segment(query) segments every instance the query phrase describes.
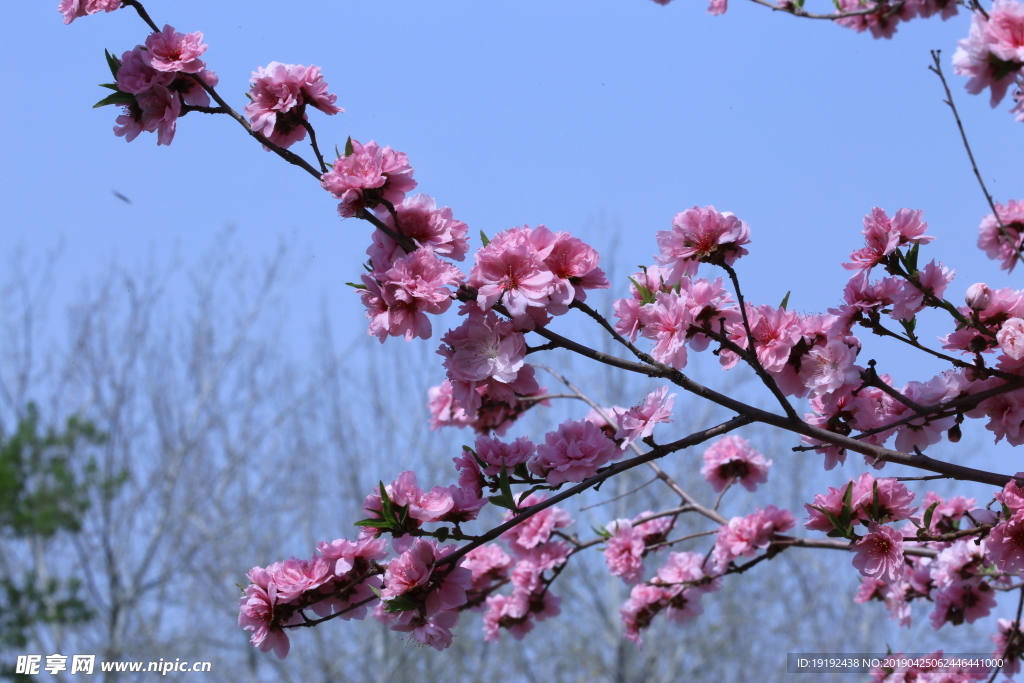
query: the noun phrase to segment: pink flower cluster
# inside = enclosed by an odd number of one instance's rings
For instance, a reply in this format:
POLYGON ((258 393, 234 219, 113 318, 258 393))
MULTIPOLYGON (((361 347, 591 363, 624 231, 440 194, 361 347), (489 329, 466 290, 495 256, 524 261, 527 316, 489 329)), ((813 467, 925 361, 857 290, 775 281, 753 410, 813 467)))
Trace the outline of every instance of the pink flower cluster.
POLYGON ((517 329, 529 330, 548 324, 550 315, 564 315, 574 300, 582 302, 586 300, 586 290, 608 288, 610 284, 598 266, 599 256, 593 248, 567 233, 553 233, 544 226, 533 228, 522 226, 503 231, 476 253, 474 265, 466 284, 473 289, 480 310, 485 311, 500 303, 512 318, 517 329))
POLYGON ((76 18, 82 17, 102 11, 111 12, 121 7, 121 0, 60 0, 58 10, 63 16, 64 24, 69 24, 76 18))
POLYGON ((462 324, 444 335, 438 352, 443 358, 454 402, 468 414, 478 411, 482 406, 484 396, 511 406, 516 405, 516 395, 528 395, 538 392, 533 367, 525 363, 526 345, 524 335, 515 329, 514 323, 500 319, 492 310, 482 314, 473 307, 462 324))
POLYGON ((481 395, 479 387, 477 392, 480 397, 480 406, 474 411, 467 412, 454 398, 452 383, 447 378, 441 384, 428 389, 428 409, 431 415, 430 424, 432 430, 447 426, 462 427, 470 427, 479 434, 488 434, 492 432, 501 437, 523 412, 537 405, 550 405, 550 400, 529 400, 547 394, 547 388, 538 386, 536 391, 517 395, 517 400, 514 406, 487 396, 485 386, 481 395))
MULTIPOLYGON (((561 598, 553 595, 548 588, 553 576, 546 575, 565 563, 570 553, 569 547, 565 542, 552 540, 552 532, 570 525, 572 521, 570 514, 555 505, 543 510, 503 535, 516 560, 511 572, 512 593, 508 595, 493 593, 487 597, 484 618, 485 640, 492 641, 499 639, 501 629, 507 629, 518 641, 534 628, 535 622, 559 615, 561 598)), ((530 495, 521 504, 522 508, 543 502, 543 497, 530 495)))
POLYGON ((319 67, 285 64, 274 61, 252 73, 252 86, 248 95, 250 102, 243 110, 249 119, 253 130, 260 132, 274 144, 286 148, 305 138, 308 119, 305 106, 311 106, 329 115, 333 115, 345 111, 335 105, 336 95, 327 93, 327 86, 319 67))
POLYGON ((651 582, 639 584, 633 587, 629 598, 619 611, 623 624, 625 637, 642 647, 641 631, 649 626, 656 615, 664 610, 669 620, 681 624, 687 623, 703 611, 699 601, 703 594, 718 590, 721 581, 716 577, 704 572, 704 556, 690 552, 672 552, 651 582))
POLYGON ((652 436, 655 424, 673 421, 671 417, 675 394, 668 395, 668 387, 664 386, 649 393, 643 403, 627 410, 619 409, 614 411, 616 421, 620 426, 614 435, 614 439, 620 442, 620 448, 624 450, 630 444, 637 440, 641 440, 652 436))
POLYGON ((1002 269, 1012 272, 1019 259, 1022 247, 1024 247, 1024 201, 1011 200, 1005 205, 996 203, 996 211, 999 217, 998 222, 995 214, 989 214, 983 218, 979 228, 978 247, 986 252, 989 258, 1000 261, 1002 269), (998 225, 1002 221, 1002 228, 998 225))
POLYGON ((723 213, 717 211, 714 206, 695 207, 675 215, 671 231, 659 231, 656 235, 660 253, 655 259, 660 265, 668 267, 667 282, 673 285, 685 276, 689 277, 696 274, 699 263, 708 263, 718 265, 733 265, 738 258, 749 253, 742 247, 749 243, 749 226, 729 212, 723 213))
POLYGON ((386 202, 393 206, 402 202, 406 194, 418 185, 413 178, 413 171, 405 154, 394 150, 389 146, 381 147, 373 141, 365 144, 350 139, 351 151, 337 158, 331 169, 321 177, 321 185, 336 198, 341 200, 337 210, 343 218, 355 216, 364 209, 373 209, 386 202))
POLYGON ((366 607, 356 605, 373 597, 373 590, 381 585, 380 577, 372 575, 371 568, 374 562, 387 556, 386 541, 362 537, 354 543, 341 538, 330 543, 322 542, 317 547, 319 553, 309 560, 291 559, 264 567, 255 567, 247 573, 250 583, 239 603, 239 627, 252 633, 251 643, 262 651, 273 650, 280 659, 286 658, 289 648, 289 638, 283 629, 303 622, 301 610, 308 608, 321 617, 336 613, 343 619, 362 619, 366 613, 366 607))
POLYGON ((877 479, 869 473, 865 473, 840 489, 829 487, 827 494, 815 494, 812 504, 804 504, 810 516, 804 525, 808 529, 826 532, 831 532, 837 529, 823 510, 837 517, 842 515, 847 490, 851 487, 849 509, 852 523, 867 526, 872 522, 885 523, 909 519, 918 508, 911 506, 915 496, 905 485, 894 478, 877 479))
POLYGON ((599 468, 620 456, 620 451, 613 442, 597 426, 586 420, 573 421, 569 419, 560 425, 556 431, 546 434, 544 444, 537 447, 537 456, 529 461, 528 467, 531 472, 546 479, 549 486, 556 487, 566 482, 580 482, 596 473, 599 468))
POLYGON ((769 505, 763 510, 757 507, 755 512, 744 517, 734 517, 726 524, 719 528, 712 557, 714 561, 716 571, 724 572, 732 561, 740 557, 752 557, 760 549, 767 548, 771 542, 774 534, 787 531, 795 526, 795 520, 788 510, 780 509, 773 505, 769 505))
POLYGON ((128 96, 130 100, 123 107, 123 113, 117 117, 114 134, 131 142, 142 132, 157 132, 157 145, 169 145, 175 136, 177 119, 182 115, 182 105, 210 106, 209 95, 196 79, 211 87, 217 85, 219 79, 214 72, 205 69, 205 63, 198 58, 208 49, 200 32, 182 34, 166 24, 162 31, 150 34, 145 44, 123 54, 116 71, 116 85, 118 92, 128 96))
POLYGON ((763 455, 750 445, 748 441, 739 436, 729 435, 718 440, 703 453, 704 464, 700 471, 715 492, 721 492, 728 485, 734 482, 740 483, 749 491, 754 492, 758 484, 766 483, 768 471, 772 464, 772 460, 766 460, 763 455))
POLYGON ((986 88, 991 88, 990 104, 994 107, 1002 101, 1007 91, 1024 68, 1024 4, 1016 0, 996 0, 988 13, 974 12, 968 38, 960 41, 953 59, 955 73, 969 77, 966 88, 969 93, 977 94, 986 88))
POLYGON ((606 525, 610 536, 606 539, 605 560, 611 574, 619 577, 629 584, 637 583, 643 576, 643 557, 649 552, 648 547, 665 541, 668 531, 674 526, 675 520, 671 517, 647 518, 654 513, 648 512, 643 513, 633 520, 618 519, 606 525))

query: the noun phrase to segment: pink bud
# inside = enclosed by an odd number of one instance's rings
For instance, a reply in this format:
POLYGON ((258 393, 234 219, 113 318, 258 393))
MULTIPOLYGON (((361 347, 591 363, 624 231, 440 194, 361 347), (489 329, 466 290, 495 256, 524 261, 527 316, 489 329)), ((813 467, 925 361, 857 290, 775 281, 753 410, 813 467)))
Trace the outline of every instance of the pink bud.
POLYGON ((991 292, 988 286, 984 283, 977 283, 968 288, 965 298, 968 306, 973 309, 979 311, 986 309, 989 305, 991 301, 991 292))

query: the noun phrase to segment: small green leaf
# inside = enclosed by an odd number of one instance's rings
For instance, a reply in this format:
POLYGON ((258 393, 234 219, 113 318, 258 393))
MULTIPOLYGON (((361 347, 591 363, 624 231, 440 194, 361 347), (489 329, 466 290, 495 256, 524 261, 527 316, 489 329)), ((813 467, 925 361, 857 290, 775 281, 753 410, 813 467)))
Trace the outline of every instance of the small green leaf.
POLYGON ((935 510, 939 504, 937 500, 927 509, 924 515, 923 519, 923 523, 924 531, 926 532, 930 529, 931 525, 931 521, 935 510))
POLYGON ((638 283, 638 282, 631 277, 628 278, 641 296, 641 305, 654 303, 655 299, 655 294, 647 287, 638 283))
POLYGON ((114 91, 120 91, 120 90, 116 83, 101 83, 100 86, 114 91))
POLYGON ((115 80, 117 79, 117 75, 122 62, 106 50, 104 50, 106 60, 109 68, 115 80))
POLYGON ((400 596, 389 601, 385 602, 385 611, 389 613, 397 613, 417 609, 421 604, 412 600, 406 596, 400 596))
POLYGON ((397 521, 394 512, 392 504, 388 496, 385 486, 382 481, 379 484, 379 489, 382 505, 381 515, 384 520, 392 522, 397 521))
POLYGON ((358 284, 350 282, 346 282, 345 284, 353 288, 362 290, 366 290, 367 286, 363 284, 358 284))
POLYGON ((489 245, 490 241, 487 237, 483 230, 480 231, 480 236, 483 246, 485 247, 489 245))
POLYGON ((850 530, 848 524, 844 524, 839 517, 832 512, 822 507, 811 505, 808 506, 818 511, 827 517, 831 524, 835 527, 836 535, 838 536, 845 537, 849 535, 850 530))
POLYGON ((783 310, 787 310, 787 308, 791 293, 791 291, 787 291, 787 293, 781 303, 779 307, 783 310))
POLYGON ((382 592, 376 587, 371 584, 366 584, 377 597, 380 598, 382 597, 382 592))
POLYGON ((93 108, 97 108, 109 105, 128 105, 136 102, 136 96, 118 91, 111 94, 101 100, 94 105, 93 108))
POLYGON ((396 527, 395 523, 380 519, 365 519, 353 523, 357 526, 385 529, 391 529, 396 527))
POLYGON ((592 529, 596 535, 603 539, 608 539, 611 537, 611 533, 603 526, 596 527, 592 526, 592 529))
POLYGON ((515 503, 511 489, 507 470, 504 464, 503 464, 500 471, 498 483, 503 498, 513 501, 512 507, 513 511, 518 511, 518 507, 515 503))
POLYGON ((345 157, 351 156, 354 152, 354 150, 351 137, 349 136, 347 139, 345 147, 345 157))

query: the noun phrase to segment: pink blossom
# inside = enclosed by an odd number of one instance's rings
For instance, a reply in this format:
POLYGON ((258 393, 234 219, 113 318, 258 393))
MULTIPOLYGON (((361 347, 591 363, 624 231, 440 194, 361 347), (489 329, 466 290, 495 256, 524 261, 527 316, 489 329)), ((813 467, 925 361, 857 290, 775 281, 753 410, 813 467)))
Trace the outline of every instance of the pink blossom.
POLYGON ((954 584, 980 577, 988 564, 985 554, 984 542, 981 546, 976 544, 973 539, 959 539, 941 551, 929 566, 929 574, 933 585, 938 588, 943 589, 954 584))
POLYGON ((392 600, 400 596, 411 596, 410 599, 425 600, 427 614, 435 614, 441 611, 457 608, 467 601, 466 591, 472 588, 472 573, 461 566, 442 576, 438 585, 432 579, 436 562, 454 550, 454 546, 439 548, 433 539, 416 538, 408 549, 390 562, 384 576, 384 587, 381 591, 381 599, 392 600))
POLYGON ((512 559, 500 546, 493 544, 485 544, 470 551, 462 561, 461 566, 470 571, 474 591, 480 592, 488 590, 492 583, 507 578, 508 570, 512 564, 512 559))
POLYGON ((1016 572, 1024 570, 1024 509, 1015 511, 1013 516, 997 524, 990 533, 985 544, 989 556, 1000 572, 1016 572))
MULTIPOLYGON (((1001 503, 1010 509, 1014 513, 1024 508, 1024 488, 1018 484, 1018 478, 1009 480, 1002 490, 996 493, 995 498, 1001 503)), ((1017 473, 1016 477, 1020 477, 1023 473, 1017 473)))
POLYGON ((991 88, 990 102, 993 107, 997 106, 1024 65, 1024 4, 1013 0, 996 0, 987 16, 980 12, 973 12, 969 38, 959 41, 959 46, 953 57, 954 70, 956 74, 970 77, 965 87, 970 94, 977 94, 987 87, 991 88))
POLYGON ((60 0, 58 10, 63 16, 64 24, 70 24, 74 19, 103 11, 111 12, 117 9, 121 6, 121 0, 60 0))
POLYGON ((142 58, 148 66, 158 71, 169 72, 197 73, 205 69, 205 63, 198 58, 206 51, 208 46, 202 42, 204 35, 200 32, 185 34, 178 32, 171 26, 165 25, 161 31, 152 33, 145 39, 146 50, 142 51, 142 58))
POLYGON ((961 582, 933 591, 932 596, 935 603, 935 608, 930 616, 933 627, 937 630, 947 623, 959 625, 965 622, 971 623, 990 614, 992 608, 996 606, 995 592, 987 582, 961 582))
POLYGON ((495 476, 499 474, 503 465, 509 471, 521 464, 525 464, 535 453, 537 447, 526 437, 520 437, 511 443, 504 443, 497 439, 484 436, 479 436, 474 444, 478 456, 487 466, 482 470, 485 475, 495 476))
POLYGON ((653 434, 654 425, 661 422, 672 422, 671 417, 675 394, 667 395, 668 387, 663 386, 649 393, 642 404, 616 414, 616 420, 621 426, 615 436, 616 440, 623 439, 619 448, 624 449, 632 442, 646 438, 653 434))
POLYGON ((711 578, 704 570, 704 555, 691 552, 672 552, 668 557, 664 565, 658 569, 656 583, 669 588, 671 592, 680 591, 686 588, 694 588, 702 592, 713 592, 719 589, 721 581, 720 577, 711 578))
POLYGON ((854 364, 859 349, 851 347, 844 339, 832 338, 825 345, 813 347, 807 355, 802 357, 799 374, 801 382, 815 395, 832 392, 844 386, 856 383, 860 377, 860 368, 854 364))
POLYGON ((442 487, 435 487, 426 493, 416 485, 416 474, 411 471, 404 471, 386 489, 393 504, 402 507, 408 506, 408 517, 425 523, 431 523, 439 521, 453 508, 454 502, 451 491, 442 487))
POLYGON ((280 623, 275 618, 275 612, 278 602, 276 585, 265 588, 251 583, 245 590, 245 595, 239 599, 239 613, 238 624, 241 629, 254 633, 249 641, 263 652, 273 650, 278 659, 284 659, 289 652, 290 642, 280 623))
POLYGON ((899 247, 908 244, 928 244, 933 238, 924 234, 928 224, 922 220, 922 210, 901 209, 890 219, 882 208, 875 207, 864 219, 864 229, 862 233, 865 237, 866 247, 851 253, 851 263, 843 263, 844 267, 851 270, 867 270, 878 264, 899 247))
POLYGON ((649 626, 654 616, 666 607, 668 596, 663 588, 646 584, 639 584, 632 588, 629 599, 620 607, 620 614, 624 628, 624 636, 642 648, 641 631, 649 626))
POLYGON ((685 300, 676 292, 667 293, 657 292, 654 303, 642 306, 639 310, 639 322, 644 336, 657 342, 651 354, 654 359, 677 369, 685 368, 687 360, 686 340, 692 320, 692 314, 685 300))
POLYGON ((580 482, 596 473, 598 469, 620 455, 615 443, 606 437, 602 431, 591 423, 584 420, 577 421, 567 420, 560 425, 558 429, 545 435, 545 444, 538 446, 536 456, 528 462, 528 466, 531 472, 546 478, 549 485, 554 487, 566 482, 580 482))
POLYGON ((243 111, 251 122, 252 128, 267 137, 272 143, 286 148, 306 137, 306 129, 304 123, 309 120, 305 110, 308 104, 330 115, 345 111, 335 105, 336 95, 327 93, 327 85, 318 66, 288 65, 274 61, 252 73, 252 86, 249 93, 250 102, 243 111))
POLYGON ((636 516, 632 521, 634 531, 642 537, 646 546, 666 540, 668 532, 675 526, 675 521, 673 517, 667 516, 653 517, 653 511, 646 511, 636 516))
POLYGON ((175 78, 174 74, 168 73, 154 69, 147 64, 143 57, 145 50, 138 46, 132 50, 123 52, 117 74, 116 83, 120 91, 131 94, 138 94, 148 91, 158 84, 169 87, 175 78))
POLYGON ((792 514, 773 505, 769 505, 763 510, 756 508, 755 512, 745 517, 735 517, 719 528, 713 553, 716 570, 723 571, 735 559, 742 556, 753 556, 758 548, 766 548, 771 542, 774 533, 786 531, 794 525, 792 514))
POLYGON ((573 300, 586 301, 586 289, 606 289, 611 286, 603 271, 598 267, 599 256, 596 250, 568 233, 558 232, 548 254, 543 261, 555 278, 554 289, 548 311, 554 315, 564 314, 567 310, 567 304, 573 300))
POLYGON ((731 482, 736 481, 749 491, 754 491, 758 485, 767 482, 768 470, 772 464, 772 460, 767 460, 743 438, 733 435, 728 435, 718 440, 703 453, 704 464, 700 472, 710 484, 715 492, 720 492, 731 482))
POLYGON ((1003 664, 1002 671, 1007 675, 1013 675, 1021 672, 1021 655, 1024 650, 1024 635, 1019 622, 1003 618, 997 620, 997 633, 992 635, 992 639, 995 644, 995 649, 992 657, 1003 658, 1003 664))
MULTIPOLYGON (((547 305, 555 284, 555 276, 544 261, 553 247, 554 237, 543 225, 533 230, 525 226, 501 232, 474 256, 476 263, 466 283, 477 290, 477 300, 481 310, 487 310, 500 301, 514 318, 525 317, 527 307, 543 307, 547 305)), ((563 295, 571 299, 571 294, 567 292, 563 295)))
POLYGON ((1021 360, 1024 356, 1024 321, 1020 318, 1011 318, 1004 322, 996 336, 997 341, 1001 349, 1006 355, 1015 360, 1021 360))
POLYGON ((390 630, 410 633, 412 639, 422 645, 429 646, 439 651, 444 650, 452 644, 453 640, 452 628, 457 624, 460 615, 455 611, 441 611, 425 616, 419 614, 414 611, 406 611, 401 613, 395 621, 389 625, 390 630))
POLYGON ((965 296, 965 300, 969 308, 975 311, 983 311, 988 307, 991 301, 991 289, 984 283, 976 283, 968 288, 965 296))
POLYGON ((181 109, 181 101, 177 93, 170 91, 167 87, 157 84, 151 89, 136 96, 141 110, 141 125, 147 132, 158 132, 158 145, 168 145, 172 142, 176 129, 176 122, 180 115, 181 109))
MULTIPOLYGON (((802 339, 802 335, 799 317, 795 312, 780 308, 776 309, 768 305, 754 306, 747 304, 747 317, 754 342, 758 360, 764 369, 770 373, 780 372, 788 361, 792 348, 802 339)), ((729 338, 741 348, 747 349, 749 345, 748 335, 741 322, 727 326, 729 338)), ((736 361, 736 356, 730 352, 721 353, 723 366, 729 369, 736 361)))
MULTIPOLYGON (((386 226, 411 239, 420 247, 431 250, 440 256, 459 261, 464 260, 468 247, 468 226, 461 221, 455 220, 449 207, 437 208, 434 199, 428 195, 420 193, 407 198, 394 207, 398 218, 398 227, 391 212, 378 207, 377 216, 386 226)), ((374 269, 380 271, 387 270, 394 261, 405 253, 391 237, 378 230, 373 233, 373 244, 367 250, 374 269)))
POLYGON ((313 591, 334 577, 332 564, 328 559, 321 556, 316 556, 310 560, 302 560, 292 557, 282 562, 277 562, 267 567, 265 571, 270 580, 277 588, 277 598, 279 602, 292 602, 308 591, 313 591))
POLYGON ((373 209, 385 201, 395 205, 402 202, 407 192, 415 188, 417 183, 413 178, 413 171, 405 154, 394 150, 389 146, 382 148, 373 141, 363 144, 355 140, 351 140, 352 153, 338 158, 331 169, 321 177, 321 185, 336 198, 342 200, 338 208, 341 217, 352 217, 363 209, 373 209))
POLYGON ((516 394, 525 395, 536 392, 539 388, 534 378, 533 367, 525 364, 526 346, 523 334, 514 330, 512 323, 501 320, 490 310, 485 315, 472 310, 461 326, 444 334, 438 353, 445 358, 443 365, 448 371, 448 377, 451 382, 454 399, 468 414, 481 408, 481 395, 475 390, 482 385, 490 397, 513 406, 516 402, 516 394))
POLYGON ((606 547, 604 553, 605 560, 611 574, 620 577, 628 584, 637 583, 642 577, 643 568, 642 560, 645 549, 644 539, 634 528, 631 522, 625 519, 617 519, 610 523, 607 527, 611 535, 606 541, 606 547))
MULTIPOLYGON (((693 276, 701 262, 719 265, 732 265, 740 257, 749 253, 742 247, 750 242, 748 225, 729 212, 720 213, 711 205, 702 208, 695 206, 675 216, 671 231, 659 231, 656 236, 660 251, 656 259, 660 265, 671 266, 667 281, 673 284, 679 281, 682 276, 693 276)), ((711 6, 724 12, 725 0, 714 0, 711 6)))
POLYGON ((712 15, 719 15, 724 14, 727 10, 727 0, 710 0, 709 6, 707 12, 712 15))
POLYGON ((918 272, 918 285, 913 284, 909 281, 904 281, 899 291, 894 297, 894 305, 890 316, 896 320, 909 320, 924 307, 925 292, 932 294, 937 298, 941 299, 947 286, 954 278, 955 272, 948 269, 933 260, 918 272))
POLYGON ((884 1, 876 3, 872 0, 837 0, 837 6, 840 12, 854 12, 869 9, 877 9, 877 12, 842 17, 835 20, 836 24, 861 32, 869 30, 874 38, 891 38, 896 31, 896 25, 903 18, 900 14, 892 13, 890 4, 884 1))
MULTIPOLYGON (((565 528, 572 523, 571 515, 563 509, 556 506, 552 506, 542 510, 503 534, 502 538, 508 542, 512 551, 521 554, 547 542, 555 529, 565 528)), ((545 497, 532 494, 520 502, 520 507, 529 507, 545 501, 545 497)))
POLYGON ((416 336, 425 339, 431 336, 432 326, 426 314, 438 315, 447 311, 451 304, 454 293, 450 288, 459 286, 465 277, 458 268, 441 260, 429 249, 419 249, 396 260, 386 272, 361 276, 367 288, 361 294, 371 320, 368 333, 376 335, 383 344, 387 336, 404 336, 407 342, 416 336), (375 281, 376 287, 371 287, 371 281, 375 281))
POLYGON ((850 547, 857 551, 852 563, 863 575, 875 577, 892 582, 902 576, 904 559, 902 535, 891 526, 870 522, 869 533, 850 547))
POLYGON ((369 567, 369 562, 382 559, 387 556, 386 543, 385 539, 361 538, 354 542, 344 539, 338 539, 329 543, 325 541, 318 543, 317 548, 321 555, 333 563, 332 570, 336 576, 342 577, 351 572, 363 570, 369 567))
POLYGON ((454 401, 451 381, 446 379, 439 385, 433 386, 428 389, 428 401, 427 406, 431 416, 430 425, 431 429, 437 429, 443 426, 449 426, 464 427, 469 425, 472 421, 463 408, 454 401))

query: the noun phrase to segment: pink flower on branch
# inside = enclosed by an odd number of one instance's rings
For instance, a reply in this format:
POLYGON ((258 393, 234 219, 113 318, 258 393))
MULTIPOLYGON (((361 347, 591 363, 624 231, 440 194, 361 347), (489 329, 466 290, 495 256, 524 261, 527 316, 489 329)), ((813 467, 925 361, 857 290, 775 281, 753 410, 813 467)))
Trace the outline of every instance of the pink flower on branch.
POLYGON ((549 485, 554 487, 566 482, 578 483, 595 474, 599 468, 620 456, 620 452, 613 441, 607 438, 601 430, 590 422, 583 420, 577 421, 567 420, 561 424, 557 430, 545 435, 545 444, 538 446, 536 456, 528 462, 528 466, 531 472, 546 478, 549 485))
POLYGON ((308 120, 306 105, 319 109, 330 116, 345 111, 335 105, 336 95, 327 93, 327 84, 317 66, 283 64, 275 61, 253 73, 251 80, 252 86, 249 93, 250 102, 243 111, 250 120, 253 129, 261 133, 276 145, 286 148, 306 137, 306 129, 303 124, 308 120))
POLYGON ((699 262, 730 266, 740 257, 748 253, 743 246, 750 243, 748 225, 729 212, 720 213, 711 205, 701 208, 697 206, 675 215, 671 231, 659 231, 656 235, 660 251, 656 259, 662 266, 671 266, 667 282, 674 284, 683 277, 696 274, 699 262))
POLYGON ((69 24, 76 18, 82 17, 102 11, 111 12, 121 7, 121 0, 60 0, 58 10, 63 16, 64 24, 69 24))
POLYGON ((157 71, 166 72, 198 73, 205 69, 205 63, 198 58, 209 48, 203 41, 203 34, 199 32, 183 34, 166 24, 160 32, 151 33, 145 41, 146 49, 142 51, 141 56, 146 65, 157 71))
POLYGON ((351 139, 351 152, 338 158, 331 169, 321 177, 321 186, 336 198, 342 200, 338 208, 339 214, 344 218, 355 216, 361 210, 375 208, 385 201, 395 205, 402 202, 406 193, 418 186, 413 177, 413 171, 405 154, 394 150, 390 147, 381 147, 373 141, 364 144, 351 139))
POLYGON ((668 386, 663 386, 649 393, 642 404, 626 410, 618 409, 615 415, 616 420, 620 426, 614 438, 621 441, 620 448, 624 450, 631 443, 637 440, 641 440, 652 435, 655 424, 659 423, 672 422, 671 417, 675 394, 668 395, 668 386))
POLYGON ((700 471, 715 492, 721 492, 729 483, 736 481, 753 493, 758 484, 766 483, 769 468, 773 465, 771 460, 767 460, 743 438, 735 435, 728 435, 718 440, 703 453, 704 464, 700 471))
POLYGON ((870 522, 869 533, 851 547, 857 551, 852 563, 863 575, 878 578, 892 583, 902 576, 904 560, 902 535, 891 526, 870 522))

